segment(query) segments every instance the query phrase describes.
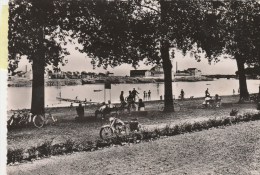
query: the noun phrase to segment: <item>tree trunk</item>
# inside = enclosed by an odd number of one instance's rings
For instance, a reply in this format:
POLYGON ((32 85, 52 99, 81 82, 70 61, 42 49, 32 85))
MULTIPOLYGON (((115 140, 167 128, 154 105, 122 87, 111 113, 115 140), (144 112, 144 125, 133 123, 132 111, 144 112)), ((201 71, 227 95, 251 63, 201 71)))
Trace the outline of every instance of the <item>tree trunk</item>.
POLYGON ((169 53, 170 46, 169 42, 167 38, 168 31, 167 20, 167 12, 169 7, 167 2, 166 0, 162 0, 160 1, 161 9, 161 30, 162 34, 161 39, 161 48, 160 50, 161 54, 164 73, 164 93, 165 91, 164 98, 164 111, 167 112, 173 112, 174 110, 173 102, 172 87, 172 66, 169 53))
POLYGON ((38 35, 36 36, 38 39, 38 44, 34 53, 33 55, 32 72, 33 70, 32 90, 31 111, 34 114, 44 114, 45 103, 44 82, 45 61, 44 41, 45 37, 44 29, 45 23, 46 12, 48 8, 48 1, 44 0, 36 0, 38 1, 33 1, 33 6, 38 10, 36 14, 37 15, 38 35))
POLYGON ((34 114, 43 114, 44 112, 44 90, 44 67, 45 63, 44 62, 44 58, 42 54, 41 53, 36 55, 35 54, 32 65, 33 76, 32 87, 32 93, 31 108, 31 112, 34 114))
POLYGON ((162 43, 161 50, 161 54, 163 62, 164 78, 164 90, 165 94, 164 95, 164 111, 167 112, 173 112, 174 110, 173 102, 172 87, 172 64, 170 59, 169 50, 169 44, 167 41, 166 43, 162 43))
POLYGON ((240 100, 239 100, 240 102, 245 100, 249 98, 249 95, 247 87, 246 78, 245 74, 244 61, 242 60, 238 57, 236 57, 236 59, 238 70, 239 80, 240 96, 240 100))

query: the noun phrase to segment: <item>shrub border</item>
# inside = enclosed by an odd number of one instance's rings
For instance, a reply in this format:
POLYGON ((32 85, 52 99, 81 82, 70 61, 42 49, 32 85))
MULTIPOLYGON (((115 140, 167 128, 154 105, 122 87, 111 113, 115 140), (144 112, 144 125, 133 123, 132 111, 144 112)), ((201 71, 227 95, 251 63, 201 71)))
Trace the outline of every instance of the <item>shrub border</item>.
POLYGON ((223 117, 211 119, 200 121, 196 121, 192 123, 188 122, 181 123, 173 125, 168 124, 161 128, 156 128, 150 131, 145 129, 138 133, 130 133, 129 135, 121 136, 116 136, 110 139, 104 140, 98 139, 94 141, 87 141, 77 142, 71 139, 66 140, 65 143, 55 144, 53 146, 53 140, 45 140, 44 143, 35 147, 31 147, 27 149, 8 149, 7 154, 7 165, 17 164, 21 162, 32 161, 34 160, 57 155, 69 154, 75 152, 89 151, 93 151, 101 149, 106 147, 110 147, 116 145, 121 145, 121 146, 132 143, 138 143, 141 141, 151 141, 159 138, 162 136, 173 136, 181 134, 200 131, 223 126, 226 126, 242 122, 246 122, 251 121, 260 120, 260 112, 256 113, 246 113, 242 115, 223 117))

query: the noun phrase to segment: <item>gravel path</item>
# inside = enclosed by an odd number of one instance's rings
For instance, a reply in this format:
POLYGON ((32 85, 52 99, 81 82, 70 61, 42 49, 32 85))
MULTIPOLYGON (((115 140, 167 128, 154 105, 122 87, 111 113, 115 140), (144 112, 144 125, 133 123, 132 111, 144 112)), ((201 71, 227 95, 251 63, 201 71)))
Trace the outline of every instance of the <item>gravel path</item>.
POLYGON ((231 126, 223 128, 207 130, 201 132, 189 133, 167 138, 163 138, 151 142, 108 148, 92 152, 86 152, 76 153, 69 155, 47 158, 29 163, 12 166, 7 166, 7 172, 11 175, 29 175, 42 174, 46 175, 50 174, 61 175, 81 174, 106 175, 112 174, 119 175, 125 174, 146 175, 160 174, 169 175, 178 175, 182 174, 197 175, 213 175, 218 174, 233 175, 260 174, 260 126, 260 121, 255 121, 231 126))

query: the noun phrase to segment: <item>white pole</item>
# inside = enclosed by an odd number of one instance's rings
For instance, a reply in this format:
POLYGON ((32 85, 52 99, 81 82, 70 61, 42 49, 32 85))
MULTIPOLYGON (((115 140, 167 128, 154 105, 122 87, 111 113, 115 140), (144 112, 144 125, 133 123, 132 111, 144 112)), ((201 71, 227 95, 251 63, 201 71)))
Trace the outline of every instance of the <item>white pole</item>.
POLYGON ((104 102, 106 102, 106 94, 105 83, 104 86, 104 102))

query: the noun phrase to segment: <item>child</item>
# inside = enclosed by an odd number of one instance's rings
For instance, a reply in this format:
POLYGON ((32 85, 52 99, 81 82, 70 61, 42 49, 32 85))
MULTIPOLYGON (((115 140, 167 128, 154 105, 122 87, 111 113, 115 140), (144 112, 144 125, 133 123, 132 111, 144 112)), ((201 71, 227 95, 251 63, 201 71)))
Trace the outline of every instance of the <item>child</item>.
POLYGON ((138 107, 138 111, 144 111, 145 105, 142 100, 143 99, 139 99, 138 107))

